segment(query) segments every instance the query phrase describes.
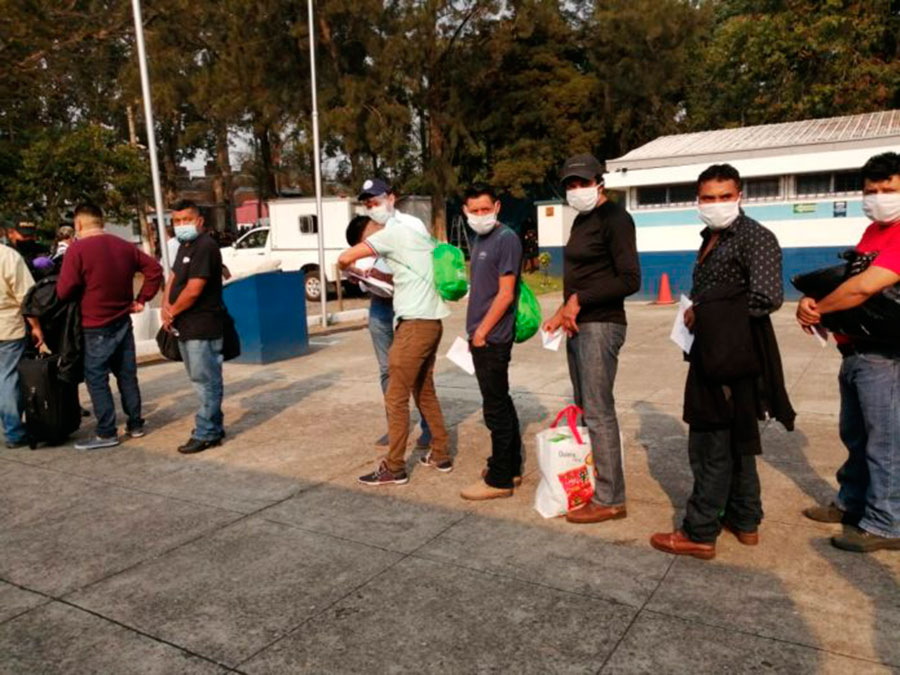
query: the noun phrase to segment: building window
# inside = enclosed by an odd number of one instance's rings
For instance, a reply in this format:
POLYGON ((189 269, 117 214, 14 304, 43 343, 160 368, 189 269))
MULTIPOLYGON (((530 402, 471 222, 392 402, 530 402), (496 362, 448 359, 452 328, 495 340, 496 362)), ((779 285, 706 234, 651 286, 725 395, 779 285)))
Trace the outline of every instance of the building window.
POLYGON ((844 171, 831 173, 800 174, 796 176, 796 192, 798 196, 816 196, 859 192, 862 188, 862 179, 859 171, 844 171))
POLYGON ((840 193, 861 192, 863 187, 861 172, 857 171, 850 171, 846 172, 834 173, 834 193, 840 193))
POLYGON ((638 206, 654 206, 665 205, 667 202, 667 188, 663 186, 655 186, 651 187, 641 187, 637 189, 638 206))
POLYGON ((805 174, 797 175, 796 180, 796 192, 798 196, 805 196, 826 195, 832 192, 832 179, 833 175, 830 173, 817 173, 813 174, 805 174))
POLYGON ((693 204, 696 200, 696 184, 692 183, 674 185, 641 187, 637 188, 637 200, 638 206, 657 206, 693 204))
POLYGON ((697 185, 694 183, 669 186, 669 204, 693 204, 697 199, 697 185))
POLYGON ((301 215, 299 218, 299 226, 300 234, 317 234, 318 230, 317 225, 317 217, 314 215, 301 215))
POLYGON ((779 177, 765 177, 748 179, 743 182, 743 195, 746 200, 757 200, 776 199, 780 197, 780 181, 779 177))

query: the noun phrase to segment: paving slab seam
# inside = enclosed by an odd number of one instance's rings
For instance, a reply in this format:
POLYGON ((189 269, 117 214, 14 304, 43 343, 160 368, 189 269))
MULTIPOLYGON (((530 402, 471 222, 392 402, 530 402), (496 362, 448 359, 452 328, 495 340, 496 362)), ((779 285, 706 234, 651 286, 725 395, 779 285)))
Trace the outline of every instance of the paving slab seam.
MULTIPOLYGON (((249 655, 238 663, 239 668, 279 642, 291 636, 313 620, 325 614, 332 608, 376 579, 406 560, 414 557, 415 553, 432 542, 453 527, 469 517, 472 513, 466 513, 461 517, 449 524, 410 552, 405 554, 401 554, 397 560, 367 578, 318 612, 308 617, 298 624, 270 642, 249 655)), ((389 551, 393 553, 400 553, 395 551, 389 551)))
POLYGON ((53 468, 52 463, 41 465, 36 465, 23 462, 17 462, 21 465, 53 472, 64 476, 77 478, 98 484, 97 487, 113 487, 144 495, 164 498, 194 506, 198 506, 215 509, 236 514, 243 514, 244 512, 223 506, 217 503, 208 503, 185 498, 180 496, 139 488, 119 482, 115 479, 109 479, 53 468))
POLYGON ((789 640, 769 635, 752 632, 732 625, 714 623, 693 619, 688 619, 682 616, 654 609, 647 609, 642 612, 689 624, 733 632, 738 634, 788 645, 800 647, 831 655, 842 657, 869 664, 885 666, 892 668, 900 668, 900 663, 892 663, 884 661, 880 661, 849 653, 834 650, 817 645, 789 640))
POLYGON ((232 670, 232 667, 163 638, 151 634, 90 609, 67 600, 62 597, 55 596, 36 589, 27 587, 10 580, 0 578, 1 581, 22 590, 45 598, 46 602, 31 608, 10 619, 0 622, 0 626, 40 607, 44 607, 53 602, 78 610, 158 643, 174 648, 184 653, 225 669, 231 672, 241 672, 232 670))
POLYGON ((442 565, 475 573, 483 576, 487 576, 510 580, 525 585, 545 589, 579 598, 588 598, 600 600, 607 603, 636 610, 640 610, 639 606, 625 602, 619 599, 587 590, 574 591, 570 589, 558 587, 554 585, 493 570, 489 570, 473 567, 450 560, 434 558, 424 554, 414 552, 407 556, 414 559, 442 565))
POLYGON ((628 625, 619 638, 613 648, 606 657, 600 667, 596 672, 596 675, 600 675, 607 666, 614 655, 651 600, 662 585, 673 567, 677 559, 674 556, 667 566, 666 569, 655 587, 635 613, 628 625))
POLYGON ((90 588, 98 584, 130 571, 146 563, 168 555, 241 522, 257 515, 267 509, 278 505, 289 500, 311 488, 302 488, 279 500, 249 513, 241 514, 236 518, 201 533, 168 549, 162 551, 138 561, 133 564, 92 581, 85 585, 71 590, 62 597, 70 596, 90 588))

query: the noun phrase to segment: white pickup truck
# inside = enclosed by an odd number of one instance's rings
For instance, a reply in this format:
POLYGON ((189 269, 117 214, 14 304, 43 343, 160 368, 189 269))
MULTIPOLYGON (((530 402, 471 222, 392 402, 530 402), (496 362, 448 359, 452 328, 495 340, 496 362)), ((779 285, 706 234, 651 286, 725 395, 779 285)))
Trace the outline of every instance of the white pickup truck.
MULTIPOLYGON (((223 262, 235 276, 249 274, 258 269, 272 268, 273 263, 278 263, 283 271, 303 270, 306 274, 305 287, 307 299, 314 301, 320 300, 322 291, 319 273, 318 227, 315 198, 289 198, 268 201, 269 227, 257 227, 243 235, 232 246, 221 248, 223 262)), ((323 226, 325 250, 325 275, 330 290, 335 283, 335 266, 338 256, 347 246, 345 234, 347 225, 359 208, 355 200, 339 197, 323 198, 323 226)))

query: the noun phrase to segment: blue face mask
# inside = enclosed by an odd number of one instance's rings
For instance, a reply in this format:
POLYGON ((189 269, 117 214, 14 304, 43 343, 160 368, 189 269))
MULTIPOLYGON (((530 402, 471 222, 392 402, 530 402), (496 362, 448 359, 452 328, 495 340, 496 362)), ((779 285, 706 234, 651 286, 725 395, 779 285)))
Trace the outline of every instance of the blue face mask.
POLYGON ((191 224, 176 225, 174 226, 175 235, 178 241, 184 243, 193 241, 199 236, 199 232, 197 229, 196 224, 190 223, 191 224))

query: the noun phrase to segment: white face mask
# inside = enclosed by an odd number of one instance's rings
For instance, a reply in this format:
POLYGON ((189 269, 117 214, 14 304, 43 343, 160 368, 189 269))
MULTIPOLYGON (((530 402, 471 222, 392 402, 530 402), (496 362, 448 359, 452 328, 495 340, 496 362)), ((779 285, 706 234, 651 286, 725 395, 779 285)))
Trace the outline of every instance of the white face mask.
POLYGON ((865 195, 863 199, 863 210, 866 216, 874 222, 888 224, 900 221, 900 193, 877 193, 865 195))
POLYGON ((587 187, 570 189, 566 191, 566 197, 568 204, 581 213, 586 213, 591 211, 596 207, 599 196, 598 190, 599 186, 596 185, 587 187))
POLYGON ((733 224, 740 214, 740 203, 738 199, 734 201, 706 203, 698 205, 698 209, 701 220, 713 231, 718 231, 726 229, 733 224))
POLYGON ((466 214, 468 224, 477 234, 482 235, 487 234, 493 230, 497 224, 497 214, 492 212, 487 214, 482 215, 466 214))
POLYGON ((386 224, 389 219, 393 216, 394 210, 392 206, 386 200, 378 202, 374 207, 367 208, 367 215, 374 221, 382 225, 386 224))

